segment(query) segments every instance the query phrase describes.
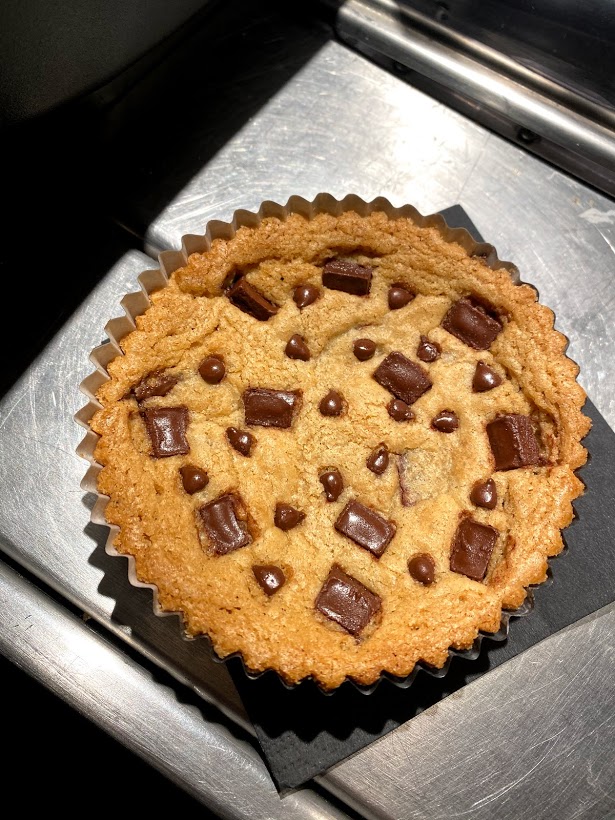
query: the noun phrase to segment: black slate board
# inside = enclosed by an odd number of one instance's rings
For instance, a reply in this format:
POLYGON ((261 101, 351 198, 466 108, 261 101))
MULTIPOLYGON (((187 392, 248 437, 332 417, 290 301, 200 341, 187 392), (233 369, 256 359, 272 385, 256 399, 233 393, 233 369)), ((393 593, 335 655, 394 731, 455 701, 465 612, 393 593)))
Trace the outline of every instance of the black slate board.
MULTIPOLYGON (((272 672, 249 680, 237 658, 228 661, 231 674, 254 726, 267 766, 279 791, 283 793, 298 786, 371 743, 461 687, 563 628, 615 600, 615 562, 613 558, 615 539, 615 433, 588 399, 584 411, 592 420, 593 426, 584 443, 590 453, 588 463, 577 473, 587 487, 586 493, 574 503, 576 518, 565 532, 566 549, 551 562, 553 578, 535 590, 536 607, 527 617, 511 619, 509 638, 500 643, 485 639, 477 660, 455 657, 446 676, 438 679, 421 671, 408 689, 401 689, 384 679, 371 694, 364 694, 347 682, 327 696, 308 680, 292 690, 287 689, 272 672)), ((441 212, 451 227, 465 227, 481 242, 481 237, 461 206, 454 206, 441 212)))

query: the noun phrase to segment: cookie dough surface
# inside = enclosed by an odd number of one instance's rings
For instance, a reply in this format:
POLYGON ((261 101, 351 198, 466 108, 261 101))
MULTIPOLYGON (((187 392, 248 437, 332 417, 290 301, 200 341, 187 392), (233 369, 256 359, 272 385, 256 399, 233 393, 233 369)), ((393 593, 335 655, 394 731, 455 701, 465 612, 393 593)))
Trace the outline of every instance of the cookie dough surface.
MULTIPOLYGON (((377 212, 366 218, 349 211, 341 216, 266 218, 255 228, 240 228, 231 240, 215 240, 209 252, 192 256, 151 299, 151 306, 122 343, 123 354, 110 363, 91 427, 97 434, 98 492, 109 497, 106 519, 120 528, 113 545, 121 553, 134 556, 138 579, 156 585, 161 608, 181 613, 187 635, 208 634, 221 657, 240 651, 249 670, 275 669, 289 683, 311 676, 324 688, 336 687, 347 677, 368 685, 385 671, 403 677, 420 661, 440 668, 450 649, 470 647, 480 631, 498 631, 502 611, 522 604, 528 586, 545 580, 548 558, 563 549, 561 532, 573 518, 572 502, 584 489, 574 472, 587 458, 582 443, 590 422, 580 411, 586 395, 576 381, 577 366, 565 356, 565 338, 553 328, 553 313, 537 302, 535 291, 441 237, 440 231, 377 212), (486 425, 501 417, 527 419, 539 454, 522 466, 498 469, 486 425), (420 368, 429 383, 400 422, 389 408, 400 397, 373 374, 393 352, 420 368), (444 328, 450 309, 466 298, 499 323, 493 343, 479 350, 444 328), (263 396, 257 389, 294 396, 289 427, 257 424, 263 396), (458 569, 476 560, 477 543, 459 545, 459 523, 471 519, 488 542, 484 577, 476 579, 458 569), (371 270, 369 293, 347 292, 336 287, 365 288, 365 277, 355 275, 350 286, 335 265, 340 262, 352 271, 371 270), (343 489, 329 501, 321 475, 336 470, 343 489), (168 407, 185 421, 184 435, 169 430, 168 407), (358 358, 354 343, 365 338, 374 343, 373 356, 365 358, 371 346, 358 358), (335 286, 323 286, 323 269, 335 286), (250 396, 258 402, 254 411, 245 402, 250 396)), ((513 449, 521 447, 512 430, 513 449)))

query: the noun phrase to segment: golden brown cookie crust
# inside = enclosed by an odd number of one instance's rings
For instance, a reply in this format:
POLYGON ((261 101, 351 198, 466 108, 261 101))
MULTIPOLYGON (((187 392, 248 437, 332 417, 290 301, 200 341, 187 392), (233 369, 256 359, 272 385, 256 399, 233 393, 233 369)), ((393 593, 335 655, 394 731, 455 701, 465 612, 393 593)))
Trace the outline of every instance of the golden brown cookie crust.
POLYGON ((250 670, 274 669, 291 684, 311 675, 323 688, 335 688, 347 677, 367 685, 383 673, 407 676, 419 661, 440 668, 450 648, 469 648, 480 631, 497 632, 503 610, 520 606, 528 586, 545 580, 548 558, 562 551, 562 531, 573 519, 572 502, 585 488, 574 472, 587 460, 582 441, 591 424, 581 411, 586 395, 576 380, 578 368, 565 354, 566 338, 553 328, 553 312, 541 304, 533 287, 514 284, 506 269, 495 270, 434 229, 377 211, 365 217, 351 211, 335 216, 265 218, 255 227, 240 227, 232 239, 215 239, 207 253, 194 253, 161 290, 151 294, 151 306, 121 343, 123 353, 108 365, 109 380, 96 392, 101 408, 89 423, 99 437, 94 458, 102 465, 97 490, 110 498, 104 515, 120 529, 113 543, 119 553, 134 556, 138 579, 156 585, 161 609, 181 613, 187 635, 208 634, 221 658, 239 651, 250 670), (315 610, 314 603, 334 563, 381 598, 381 610, 356 637, 315 610), (241 395, 250 386, 303 393, 291 429, 249 427, 256 441, 248 458, 229 445, 226 428, 246 429, 241 395), (484 426, 501 413, 530 416, 539 433, 545 463, 497 472, 484 426), (214 555, 199 536, 197 508, 230 492, 240 498, 247 515, 252 543, 225 555, 214 555), (400 351, 427 371, 433 386, 412 405, 414 420, 396 422, 385 409, 392 395, 371 376, 390 351, 400 351), (488 350, 474 350, 440 325, 452 303, 469 295, 495 307, 504 327, 488 350), (500 533, 483 582, 449 570, 451 547, 461 517, 467 515, 500 533), (356 499, 395 523, 395 536, 379 559, 344 536, 333 525, 348 501, 356 499), (142 409, 187 406, 189 454, 154 459, 142 409), (369 296, 358 296, 322 287, 322 265, 339 256, 374 269, 369 296), (223 290, 241 276, 279 309, 269 321, 258 321, 232 304, 223 290), (132 391, 145 377, 161 372, 178 378, 168 393, 137 402, 132 391), (433 557, 436 581, 427 587, 410 577, 407 561, 419 553, 433 557), (474 483, 494 478, 498 500, 495 509, 477 508, 469 498, 474 483), (279 566, 287 581, 273 595, 265 594, 251 567, 279 566), (329 467, 340 469, 345 488, 337 501, 327 502, 318 476, 329 467), (187 463, 206 469, 209 482, 193 495, 186 492, 178 471, 187 463), (279 501, 306 513, 303 521, 288 532, 274 526, 274 512, 279 501), (473 393, 472 376, 480 360, 503 379, 497 389, 473 393), (222 355, 227 373, 219 384, 207 384, 197 368, 210 355, 222 355), (338 417, 322 416, 318 404, 330 389, 344 396, 344 412, 338 417), (367 468, 365 459, 384 441, 391 458, 382 476, 367 468), (387 294, 393 284, 404 286, 417 296, 400 310, 389 310, 387 294), (321 297, 301 311, 292 299, 295 286, 316 285, 321 297), (460 426, 450 435, 434 429, 430 422, 443 410, 455 412, 460 426), (353 341, 364 336, 377 343, 374 357, 362 363, 353 355, 353 341), (288 358, 284 348, 294 333, 305 339, 310 360, 288 358), (421 335, 442 349, 438 359, 426 364, 416 358, 421 335))

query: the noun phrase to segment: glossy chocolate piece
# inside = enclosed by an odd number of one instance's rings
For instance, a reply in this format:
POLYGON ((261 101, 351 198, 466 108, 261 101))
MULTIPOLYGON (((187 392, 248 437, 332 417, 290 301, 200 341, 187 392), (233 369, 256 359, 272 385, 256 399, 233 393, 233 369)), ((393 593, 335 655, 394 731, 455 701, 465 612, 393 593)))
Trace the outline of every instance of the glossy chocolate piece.
POLYGON ((494 480, 490 478, 487 481, 475 483, 470 494, 470 500, 475 506, 491 510, 495 509, 497 502, 497 489, 494 480))
POLYGON ((435 576, 435 563, 431 555, 427 554, 417 554, 408 561, 408 569, 412 578, 423 585, 428 586, 434 582, 435 576))
POLYGON ((497 372, 480 360, 476 366, 475 373, 473 377, 472 386, 473 392, 486 392, 498 386, 502 383, 502 379, 497 372))
POLYGON ((209 482, 209 478, 206 471, 196 465, 188 464, 180 467, 180 474, 184 490, 191 495, 203 489, 209 482))
POLYGON ((506 470, 541 464, 541 458, 539 446, 531 419, 527 416, 519 414, 505 414, 497 417, 487 425, 487 432, 495 462, 495 470, 506 470))
POLYGON ((393 285, 389 288, 388 295, 388 305, 391 310, 397 310, 403 308, 415 298, 415 294, 403 286, 401 285, 393 285))
POLYGON ((256 441, 255 437, 247 431, 240 430, 234 427, 228 427, 226 430, 226 435, 229 442, 234 449, 242 455, 246 457, 250 457, 252 448, 256 441))
POLYGON ((286 578, 282 569, 274 565, 253 565, 252 570, 256 580, 267 596, 271 596, 277 592, 286 582, 286 578))
POLYGON ((355 578, 347 574, 338 564, 334 564, 315 601, 315 609, 328 618, 338 624, 351 634, 355 636, 359 635, 381 609, 381 598, 369 589, 355 578))
POLYGON ((386 444, 380 443, 372 452, 366 460, 366 465, 368 469, 377 475, 381 475, 385 472, 389 465, 389 452, 386 444))
POLYGON ((277 313, 278 307, 268 300, 244 278, 240 278, 233 286, 226 291, 226 295, 232 303, 242 311, 250 315, 254 318, 260 321, 266 321, 277 313))
POLYGON ((362 296, 370 293, 373 268, 364 266, 350 260, 336 259, 325 264, 322 274, 322 282, 325 287, 355 295, 362 296))
POLYGON ((185 455, 191 450, 186 435, 189 413, 187 406, 177 406, 175 407, 151 408, 142 411, 142 415, 151 443, 153 457, 162 458, 177 455, 185 455))
POLYGON ((211 385, 217 384, 222 381, 226 373, 226 368, 221 356, 213 355, 205 358, 198 368, 198 371, 204 381, 211 385))
POLYGON ((320 289, 315 286, 308 284, 300 285, 295 288, 293 294, 293 299, 298 308, 301 310, 315 302, 320 297, 320 289))
POLYGON ((344 409, 344 401, 342 396, 338 391, 330 390, 321 400, 319 404, 320 413, 324 416, 332 417, 336 417, 341 415, 344 409))
POLYGON ((366 361, 372 358, 376 350, 376 343, 370 339, 366 338, 361 338, 354 341, 353 346, 353 352, 356 358, 360 361, 366 361))
POLYGON ((436 360, 440 357, 441 351, 440 345, 429 340, 427 336, 421 335, 419 344, 417 348, 417 357, 422 361, 426 363, 430 363, 436 360))
POLYGON ((391 399, 387 405, 387 411, 390 417, 396 421, 401 422, 409 421, 415 418, 415 415, 409 405, 399 399, 391 399))
POLYGON ((457 430, 459 426, 459 421, 455 412, 450 410, 443 410, 434 417, 431 422, 432 428, 440 432, 447 433, 451 433, 457 430))
POLYGON ((284 531, 288 531, 292 529, 302 522, 305 518, 306 514, 288 504, 278 502, 275 509, 274 518, 275 526, 284 531))
POLYGON ((454 303, 445 316, 442 322, 442 327, 461 341, 471 347, 478 350, 485 350, 489 348, 502 329, 501 322, 488 313, 482 305, 466 297, 454 303))
POLYGON ((413 403, 432 387, 432 382, 427 372, 419 365, 410 360, 400 352, 394 350, 385 358, 373 373, 373 378, 382 386, 389 391, 397 398, 409 405, 413 403))
POLYGON ((170 391, 178 382, 178 378, 174 375, 162 371, 150 374, 146 377, 137 385, 133 389, 133 394, 138 403, 154 396, 166 396, 170 391))
POLYGON ((370 552, 378 558, 382 555, 396 533, 396 527, 394 523, 386 519, 376 511, 355 500, 348 502, 340 514, 334 525, 336 530, 350 539, 355 543, 370 552))
POLYGON ((329 502, 333 502, 337 500, 341 494, 344 488, 343 480, 340 472, 335 468, 322 473, 319 477, 320 482, 322 483, 325 493, 326 499, 329 502))
POLYGON ((285 355, 289 358, 298 360, 307 361, 310 359, 310 351, 303 337, 298 334, 294 334, 288 341, 285 348, 285 355))
POLYGON ((198 510, 202 526, 210 547, 216 555, 225 555, 247 545, 252 541, 246 522, 240 519, 237 513, 238 500, 233 494, 226 494, 202 506, 198 510))
POLYGON ((295 413, 298 408, 301 393, 297 391, 282 391, 264 388, 247 388, 242 395, 244 406, 246 424, 253 426, 257 425, 267 427, 274 427, 283 429, 290 428, 293 422, 295 413))
POLYGON ((462 574, 476 581, 482 581, 486 573, 490 558, 498 538, 499 534, 498 530, 491 526, 482 524, 469 517, 465 517, 460 522, 454 537, 450 559, 450 570, 462 574))

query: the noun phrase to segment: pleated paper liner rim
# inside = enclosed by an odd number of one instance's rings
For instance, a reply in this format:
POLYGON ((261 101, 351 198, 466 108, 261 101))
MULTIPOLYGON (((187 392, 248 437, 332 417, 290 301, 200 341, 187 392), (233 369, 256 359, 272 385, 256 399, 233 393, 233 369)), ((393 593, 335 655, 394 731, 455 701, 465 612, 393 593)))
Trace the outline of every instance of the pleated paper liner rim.
MULTIPOLYGON (((526 616, 534 609, 533 589, 543 587, 553 579, 549 566, 545 582, 527 585, 525 602, 516 610, 502 610, 499 630, 495 633, 480 631, 470 648, 462 650, 449 649, 447 661, 439 668, 418 661, 408 676, 398 677, 384 671, 373 684, 362 684, 349 677, 333 689, 326 688, 310 675, 295 683, 288 683, 279 671, 273 668, 255 671, 246 666, 242 653, 238 651, 222 657, 216 653, 208 635, 188 635, 183 627, 183 612, 162 610, 158 600, 157 585, 141 582, 137 577, 134 557, 117 552, 112 543, 120 528, 107 522, 104 511, 110 498, 97 492, 97 479, 102 467, 93 457, 99 436, 90 428, 89 423, 94 414, 101 406, 95 397, 99 387, 110 378, 107 371, 108 364, 119 355, 124 355, 120 344, 123 338, 136 329, 136 318, 148 309, 152 293, 166 286, 172 273, 187 264, 190 254, 208 252, 214 239, 231 239, 240 227, 256 227, 265 217, 276 217, 283 221, 291 214, 300 214, 309 220, 321 212, 337 216, 347 211, 354 211, 363 217, 376 211, 385 212, 389 218, 409 218, 420 227, 435 227, 446 241, 459 244, 472 256, 480 256, 492 270, 506 270, 514 284, 531 286, 538 298, 538 290, 529 283, 522 282, 517 268, 513 263, 500 260, 493 245, 475 240, 466 228, 450 228, 442 214, 423 215, 412 205, 394 206, 383 196, 367 202, 354 193, 338 200, 328 193, 320 193, 311 202, 300 196, 291 196, 285 205, 264 200, 257 212, 240 209, 235 211, 230 222, 210 220, 203 235, 187 234, 182 237, 180 250, 167 250, 158 254, 159 268, 146 270, 136 278, 141 290, 127 294, 119 301, 125 315, 109 320, 104 328, 108 341, 94 348, 89 357, 96 369, 80 383, 79 388, 89 402, 75 414, 74 420, 88 431, 75 452, 91 464, 81 483, 81 488, 96 495, 97 499, 91 511, 90 521, 110 528, 104 550, 109 556, 128 558, 128 580, 133 587, 151 589, 154 614, 158 617, 177 616, 180 621, 180 635, 185 641, 204 640, 209 646, 212 659, 221 664, 238 657, 248 680, 273 672, 285 688, 292 690, 311 680, 324 695, 331 695, 347 682, 363 694, 371 694, 384 679, 399 687, 408 689, 420 671, 436 678, 445 677, 455 656, 474 661, 480 656, 484 640, 502 642, 508 638, 511 619, 526 616)), ((561 334, 565 340, 564 354, 568 346, 568 338, 561 334)))

